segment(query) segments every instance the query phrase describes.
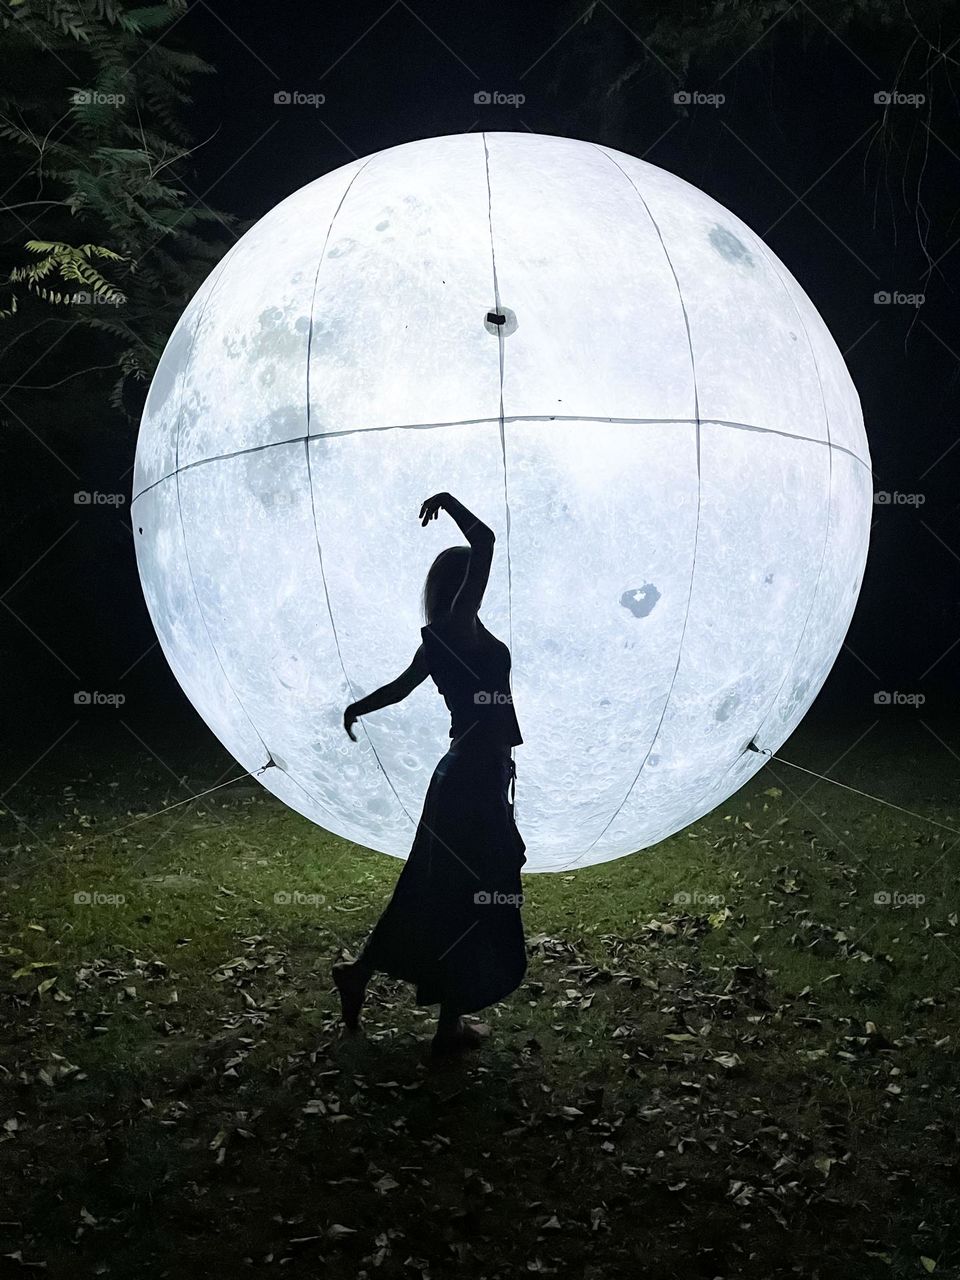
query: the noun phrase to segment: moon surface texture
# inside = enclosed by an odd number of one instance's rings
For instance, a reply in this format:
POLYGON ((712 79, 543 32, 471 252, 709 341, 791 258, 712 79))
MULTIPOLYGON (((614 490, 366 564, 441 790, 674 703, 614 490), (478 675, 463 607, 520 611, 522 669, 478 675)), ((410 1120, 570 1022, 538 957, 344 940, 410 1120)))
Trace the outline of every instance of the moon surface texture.
POLYGON ((420 640, 420 589, 433 556, 463 538, 445 515, 421 529, 417 511, 430 493, 449 490, 496 531, 496 552, 481 618, 513 651, 513 697, 525 744, 517 748, 516 818, 527 845, 526 871, 560 871, 618 858, 661 841, 722 803, 764 764, 748 744, 775 751, 796 727, 825 681, 846 634, 865 569, 872 505, 870 458, 857 391, 824 321, 790 272, 750 228, 709 196, 665 170, 605 146, 557 137, 508 132, 444 136, 392 147, 329 173, 284 199, 239 239, 202 284, 171 335, 150 388, 137 445, 131 518, 148 611, 168 662, 195 708, 239 763, 289 806, 338 836, 402 859, 408 853, 431 772, 448 745, 448 713, 430 680, 403 702, 361 719, 354 744, 342 729, 343 708, 406 668, 420 640))

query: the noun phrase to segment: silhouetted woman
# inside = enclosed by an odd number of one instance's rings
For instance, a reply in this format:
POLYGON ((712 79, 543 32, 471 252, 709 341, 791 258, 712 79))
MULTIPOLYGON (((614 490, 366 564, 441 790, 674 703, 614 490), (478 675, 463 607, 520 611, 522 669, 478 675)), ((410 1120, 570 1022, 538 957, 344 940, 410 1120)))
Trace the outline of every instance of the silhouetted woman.
POLYGON ((465 1022, 462 1017, 503 999, 520 984, 527 966, 521 918, 520 868, 525 861, 525 845, 515 824, 511 788, 516 778, 511 749, 522 742, 510 691, 510 651, 488 631, 477 616, 489 576, 496 535, 448 493, 439 493, 423 502, 420 515, 423 527, 443 509, 451 516, 470 544, 442 550, 433 563, 424 584, 422 642, 408 668, 395 680, 346 708, 343 726, 355 742, 352 726, 358 717, 400 701, 431 675, 451 714, 450 747, 433 772, 412 846, 391 900, 355 962, 333 967, 345 1025, 356 1029, 368 979, 375 970, 416 984, 418 1005, 440 1003, 434 1053, 454 1053, 479 1044, 489 1028, 465 1022))

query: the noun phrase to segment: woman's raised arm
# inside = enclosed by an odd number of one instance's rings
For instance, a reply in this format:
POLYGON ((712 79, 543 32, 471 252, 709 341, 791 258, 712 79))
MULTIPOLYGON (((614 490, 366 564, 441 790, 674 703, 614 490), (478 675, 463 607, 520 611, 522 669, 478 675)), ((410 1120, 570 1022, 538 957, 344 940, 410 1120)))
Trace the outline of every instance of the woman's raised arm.
POLYGON ((464 581, 450 607, 451 617, 457 621, 469 620, 479 610, 489 577, 496 535, 492 530, 449 493, 443 492, 425 501, 420 509, 423 526, 436 517, 440 508, 447 512, 458 526, 470 545, 471 551, 468 568, 464 581))

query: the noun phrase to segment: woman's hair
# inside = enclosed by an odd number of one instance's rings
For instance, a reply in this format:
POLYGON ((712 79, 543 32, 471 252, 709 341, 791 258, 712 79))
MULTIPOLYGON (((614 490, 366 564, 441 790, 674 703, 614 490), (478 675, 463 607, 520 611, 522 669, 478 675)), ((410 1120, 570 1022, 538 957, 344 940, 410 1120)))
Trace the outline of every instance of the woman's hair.
POLYGON ((427 573, 422 594, 422 607, 425 621, 428 625, 450 607, 466 576, 471 554, 469 546, 459 545, 447 548, 438 554, 427 573))

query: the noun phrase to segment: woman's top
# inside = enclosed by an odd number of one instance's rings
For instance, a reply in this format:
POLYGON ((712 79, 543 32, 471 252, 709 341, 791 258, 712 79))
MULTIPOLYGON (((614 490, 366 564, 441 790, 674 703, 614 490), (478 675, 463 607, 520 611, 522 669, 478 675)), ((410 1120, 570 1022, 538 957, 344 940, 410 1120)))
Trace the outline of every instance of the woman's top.
POLYGON ((470 743, 512 747, 523 742, 513 705, 510 683, 511 658, 509 648, 486 629, 477 618, 478 647, 464 648, 462 640, 451 631, 449 613, 445 613, 420 630, 429 671, 451 714, 450 737, 455 745, 462 739, 470 743))

